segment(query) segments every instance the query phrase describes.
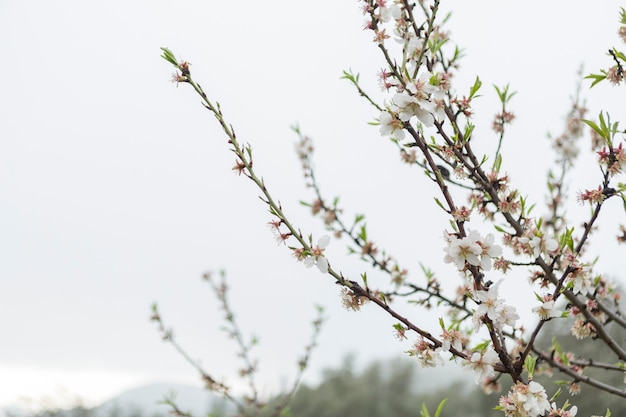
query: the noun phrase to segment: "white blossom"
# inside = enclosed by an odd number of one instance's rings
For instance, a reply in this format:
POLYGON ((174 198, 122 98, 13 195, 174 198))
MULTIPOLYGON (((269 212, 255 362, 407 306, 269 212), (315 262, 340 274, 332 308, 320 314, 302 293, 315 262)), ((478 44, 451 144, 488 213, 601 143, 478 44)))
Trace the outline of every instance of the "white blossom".
POLYGON ((446 254, 444 257, 444 262, 449 263, 454 263, 459 270, 464 270, 466 261, 469 265, 479 266, 485 270, 490 270, 492 266, 492 259, 501 255, 503 249, 498 245, 494 245, 494 236, 490 233, 483 239, 477 231, 469 231, 467 236, 460 239, 453 235, 449 235, 444 231, 444 238, 449 245, 443 250, 446 254))
POLYGON ((544 387, 540 384, 531 380, 528 385, 518 382, 506 396, 500 398, 499 405, 504 413, 507 417, 535 417, 544 415, 545 412, 551 409, 544 387))
POLYGON ((390 136, 400 141, 404 139, 405 135, 403 128, 402 122, 395 117, 394 115, 387 111, 383 111, 379 117, 380 128, 379 131, 381 135, 386 136, 390 136))
POLYGON ((460 239, 453 235, 449 235, 448 240, 448 247, 444 248, 445 255, 444 258, 444 262, 449 263, 454 263, 460 271, 465 268, 465 261, 472 265, 476 266, 480 265, 480 259, 479 257, 482 253, 482 249, 480 245, 469 236, 460 239))
POLYGON ((444 366, 444 361, 441 355, 443 349, 439 348, 435 349, 428 349, 421 351, 419 355, 418 354, 418 359, 422 368, 444 366))
POLYGON ((571 276, 567 278, 572 281, 574 285, 573 288, 574 293, 579 293, 583 295, 587 295, 591 291, 593 291, 593 281, 590 276, 588 272, 588 268, 584 268, 581 272, 577 273, 574 277, 571 276))
POLYGON ((315 264, 322 273, 328 273, 328 261, 324 255, 324 251, 326 247, 330 241, 330 237, 327 235, 323 235, 318 241, 317 246, 311 248, 311 255, 307 257, 304 261, 305 267, 310 267, 315 264))
POLYGON ((530 237, 523 237, 519 238, 519 242, 525 245, 528 245, 532 252, 533 258, 538 258, 542 253, 547 254, 554 251, 558 249, 559 246, 557 241, 551 238, 547 239, 546 238, 534 235, 530 237))
POLYGON ((465 364, 467 367, 475 372, 475 382, 478 384, 485 379, 495 375, 494 366, 498 362, 499 358, 498 354, 493 349, 489 348, 481 352, 474 352, 465 364))
POLYGON ((395 4, 391 4, 389 5, 379 6, 380 20, 383 22, 387 22, 392 19, 397 20, 402 17, 402 10, 399 5, 395 4))
POLYGON ((443 118, 441 112, 433 103, 436 98, 444 98, 438 86, 429 83, 433 75, 427 71, 423 71, 415 82, 407 83, 405 91, 395 94, 392 99, 393 104, 400 120, 407 122, 415 115, 420 122, 429 127, 434 126, 435 117, 432 113, 436 113, 438 117, 443 118))
POLYGON ((556 308, 554 300, 548 300, 543 302, 541 306, 536 307, 531 310, 536 313, 537 313, 542 320, 547 320, 551 318, 561 317, 562 311, 556 308))
POLYGON ((505 325, 514 326, 516 321, 519 317, 514 307, 505 304, 503 299, 498 298, 498 288, 503 280, 501 279, 496 283, 491 285, 488 290, 479 290, 475 291, 475 297, 479 303, 479 304, 474 314, 474 323, 479 325, 481 316, 486 315, 496 326, 501 327, 505 325))

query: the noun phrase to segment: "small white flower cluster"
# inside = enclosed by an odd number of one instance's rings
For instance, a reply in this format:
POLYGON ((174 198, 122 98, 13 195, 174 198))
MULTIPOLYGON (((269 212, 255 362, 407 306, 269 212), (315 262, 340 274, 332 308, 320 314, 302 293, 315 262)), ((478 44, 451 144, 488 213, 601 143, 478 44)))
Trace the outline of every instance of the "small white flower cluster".
POLYGON ((414 344, 412 349, 408 351, 409 355, 417 357, 418 360, 422 368, 444 366, 444 361, 441 355, 443 352, 441 347, 433 348, 429 342, 421 337, 414 343, 414 344))
POLYGON ((540 384, 531 380, 528 385, 518 382, 507 395, 500 398, 499 407, 507 417, 535 417, 543 415, 546 411, 550 411, 551 407, 546 394, 544 387, 540 384))
MULTIPOLYGON (((450 89, 449 75, 444 73, 434 73, 423 64, 423 60, 429 58, 431 53, 426 47, 423 33, 417 34, 407 25, 406 14, 401 1, 377 1, 376 11, 372 18, 382 25, 375 27, 376 39, 382 46, 385 39, 390 37, 382 26, 393 24, 394 39, 396 43, 402 46, 402 67, 390 70, 383 70, 380 74, 380 80, 383 90, 395 92, 387 109, 381 113, 379 119, 381 136, 390 136, 397 140, 403 140, 405 134, 403 130, 406 123, 415 117, 426 127, 432 127, 435 121, 443 121, 446 115, 444 110, 445 106, 446 92, 450 89)), ((371 11, 371 7, 365 7, 364 12, 371 11)), ((433 33, 431 37, 442 36, 438 33, 433 33)))
POLYGON ((420 75, 417 80, 407 83, 405 87, 394 95, 392 99, 392 103, 387 111, 383 111, 379 118, 380 128, 380 132, 382 136, 393 135, 394 139, 402 140, 404 137, 404 122, 408 122, 415 116, 424 125, 428 127, 433 126, 434 122, 443 120, 445 116, 443 101, 445 96, 443 91, 436 83, 437 77, 428 71, 423 71, 420 75))
POLYGON ((449 263, 454 263, 460 271, 466 269, 466 263, 474 266, 478 266, 485 270, 490 270, 492 266, 492 259, 502 255, 502 248, 498 245, 494 244, 494 236, 490 233, 483 239, 477 231, 470 231, 466 237, 460 238, 444 231, 444 239, 449 245, 443 250, 446 254, 444 258, 444 262, 449 263))
POLYGON ((556 251, 559 247, 558 243, 555 239, 551 238, 546 238, 534 234, 529 237, 522 237, 518 239, 519 243, 527 247, 527 252, 532 255, 534 259, 538 258, 542 254, 547 254, 550 252, 556 251))
POLYGON ((474 313, 473 320, 477 328, 480 325, 482 316, 487 316, 497 328, 507 325, 514 327, 517 319, 520 318, 514 307, 505 304, 503 299, 498 297, 498 288, 503 280, 501 279, 496 283, 491 285, 488 290, 478 290, 474 292, 474 296, 479 304, 474 313))

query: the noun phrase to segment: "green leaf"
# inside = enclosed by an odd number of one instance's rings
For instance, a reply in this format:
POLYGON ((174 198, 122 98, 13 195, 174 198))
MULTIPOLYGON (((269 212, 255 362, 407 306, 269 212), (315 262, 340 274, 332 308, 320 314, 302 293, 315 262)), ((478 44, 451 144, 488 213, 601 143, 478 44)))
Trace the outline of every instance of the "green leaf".
MULTIPOLYGON (((471 88, 469 97, 470 99, 474 98, 475 95, 477 91, 481 88, 482 84, 482 83, 477 75, 474 84, 471 88)), ((475 96, 478 97, 480 96, 475 96)))
POLYGON ((179 65, 176 59, 174 54, 167 48, 162 47, 160 48, 163 52, 164 53, 160 56, 163 58, 167 61, 171 63, 173 65, 177 67, 179 65))
POLYGON ((497 173, 501 172, 500 171, 501 166, 502 162, 502 155, 500 154, 498 154, 494 163, 494 171, 497 173))
POLYGON ((447 399, 443 399, 440 403, 435 413, 435 416, 433 417, 440 417, 440 416, 442 412, 443 408, 445 405, 447 401, 447 399))
POLYGON ((511 87, 507 84, 503 89, 501 89, 494 85, 494 87, 496 90, 502 104, 506 104, 516 93, 516 92, 509 93, 509 87, 511 87))
MULTIPOLYGON (((562 389, 560 388, 559 387, 555 394, 551 397, 549 401, 552 402, 554 402, 562 393, 562 389)), ((566 399, 565 405, 564 403, 563 409, 566 409, 567 407, 568 402, 566 399)))
POLYGON ((432 54, 436 54, 441 48, 448 40, 447 38, 443 39, 429 39, 428 44, 428 48, 432 54))
POLYGON ((364 226, 361 226, 358 236, 365 244, 367 241, 367 234, 366 225, 362 225, 364 226))
POLYGON ((528 355, 525 360, 524 362, 524 366, 528 372, 528 376, 529 380, 532 379, 534 372, 536 363, 536 359, 532 355, 528 355))
POLYGON ((594 80, 591 85, 590 88, 594 87, 597 84, 602 81, 606 79, 606 74, 590 74, 586 76, 583 78, 588 79, 592 79, 594 80))
POLYGON ((435 197, 434 199, 437 205, 444 210, 446 210, 442 203, 439 199, 435 197))
POLYGON ((494 228, 499 232, 504 233, 508 233, 503 227, 496 225, 494 225, 494 228))
MULTIPOLYGON (((465 126, 464 133, 464 137, 466 141, 470 139, 472 134, 475 127, 475 125, 469 123, 465 126)), ((455 141, 456 143, 456 139, 455 137, 455 141)))
POLYGON ((354 75, 351 71, 352 70, 346 71, 344 69, 343 74, 343 76, 339 78, 342 79, 346 79, 353 83, 354 85, 358 84, 360 74, 358 74, 354 75))
POLYGON ((476 351, 482 352, 486 349, 488 348, 491 343, 490 339, 485 341, 475 346, 473 350, 476 351))
POLYGON ((588 125, 591 128, 602 137, 606 139, 605 136, 605 134, 599 126, 594 122, 590 120, 582 119, 581 120, 581 121, 588 125))

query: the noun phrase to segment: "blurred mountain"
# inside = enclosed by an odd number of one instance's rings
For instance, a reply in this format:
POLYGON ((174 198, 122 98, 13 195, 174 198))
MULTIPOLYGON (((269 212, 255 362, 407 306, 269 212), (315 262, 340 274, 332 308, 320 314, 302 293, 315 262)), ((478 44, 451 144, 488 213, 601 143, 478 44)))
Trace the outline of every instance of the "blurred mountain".
POLYGON ((171 415, 169 406, 163 403, 165 399, 172 400, 182 412, 189 413, 195 417, 204 417, 211 412, 220 415, 234 411, 234 407, 222 399, 222 397, 199 387, 168 383, 155 383, 128 390, 123 392, 93 408, 78 407, 70 409, 47 409, 40 411, 30 411, 12 407, 0 408, 0 416, 7 417, 166 417, 171 415))
POLYGON ((105 402, 99 406, 94 408, 94 417, 108 417, 117 416, 129 417, 150 416, 154 417, 161 416, 165 417, 169 415, 171 409, 163 400, 168 399, 174 401, 181 411, 197 416, 205 416, 216 409, 223 408, 232 409, 220 396, 199 387, 176 384, 158 383, 143 386, 126 391, 105 402))

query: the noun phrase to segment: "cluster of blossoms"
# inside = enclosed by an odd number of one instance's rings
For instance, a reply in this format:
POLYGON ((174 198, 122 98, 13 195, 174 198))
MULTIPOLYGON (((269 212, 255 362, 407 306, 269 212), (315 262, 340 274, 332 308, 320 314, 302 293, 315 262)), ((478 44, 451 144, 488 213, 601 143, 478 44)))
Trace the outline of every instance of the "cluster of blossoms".
POLYGON ((511 112, 507 111, 503 111, 495 115, 494 120, 492 124, 492 128, 495 132, 500 134, 504 132, 504 126, 507 124, 511 124, 515 118, 515 115, 511 112))
POLYGON ((613 175, 626 171, 626 152, 623 148, 623 144, 621 142, 618 147, 608 148, 604 147, 604 148, 597 152, 599 158, 599 162, 602 166, 606 167, 607 172, 613 175))
POLYGON ((626 76, 626 70, 623 69, 621 65, 616 65, 611 67, 610 67, 606 74, 606 77, 609 81, 610 82, 615 85, 619 85, 623 81, 626 76))
POLYGON ((601 185, 596 189, 591 189, 579 192, 577 196, 578 202, 583 203, 587 202, 591 205, 594 205, 603 202, 607 196, 606 191, 601 185))
POLYGON ((358 295, 353 291, 345 287, 341 287, 340 293, 342 304, 347 310, 355 311, 359 311, 361 307, 369 301, 368 297, 358 295))
POLYGON ((525 232, 523 236, 520 237, 506 234, 504 237, 504 242, 507 246, 511 247, 516 255, 524 254, 529 256, 533 259, 536 259, 541 256, 550 255, 554 255, 559 249, 559 245, 556 239, 552 238, 548 238, 540 231, 534 228, 531 228, 525 232))
POLYGON ((575 417, 577 413, 578 409, 576 406, 573 407, 568 410, 564 407, 562 408, 558 408, 555 403, 552 403, 551 406, 550 412, 547 417, 575 417))
POLYGON ((374 30, 374 40, 381 45, 391 37, 383 26, 388 23, 393 23, 394 40, 402 47, 402 59, 398 66, 383 70, 378 74, 382 90, 395 92, 387 109, 379 115, 380 134, 400 141, 404 139, 404 129, 414 116, 425 126, 430 127, 437 121, 442 121, 445 117, 445 93, 450 89, 450 75, 446 72, 434 73, 430 65, 427 69, 423 61, 434 58, 425 45, 426 39, 442 39, 446 36, 433 27, 430 33, 413 30, 408 13, 404 8, 404 2, 383 0, 364 1, 363 13, 370 17, 364 28, 374 30))
POLYGON ((458 351, 463 351, 463 346, 469 343, 469 338, 458 330, 450 329, 451 330, 443 329, 441 336, 442 348, 444 351, 448 351, 452 348, 458 351))
POLYGON ((430 342, 420 337, 414 344, 412 349, 407 352, 411 356, 416 356, 420 364, 424 368, 429 367, 433 367, 442 366, 444 363, 442 356, 443 350, 441 347, 437 348, 433 348, 430 342))
MULTIPOLYGON (((387 66, 379 72, 379 83, 387 98, 382 105, 375 102, 358 86, 358 77, 344 73, 379 112, 378 122, 380 134, 391 138, 401 149, 404 161, 424 167, 446 198, 439 204, 456 222, 456 233, 444 232, 444 262, 455 266, 466 279, 454 300, 444 296, 434 274, 427 273, 427 286, 407 283, 407 270, 400 267, 368 238, 360 215, 351 227, 342 221, 342 213, 336 202, 328 204, 319 194, 311 161, 312 141, 303 135, 296 148, 309 186, 318 196, 309 206, 313 214, 322 217, 327 229, 337 236, 348 235, 359 248, 349 250, 388 274, 395 287, 387 293, 357 285, 331 270, 324 252, 331 238, 323 235, 314 246, 311 238, 306 242, 267 195, 265 185, 252 173, 251 149, 238 146, 234 134, 225 128, 239 158, 233 170, 250 178, 262 189, 277 220, 269 223, 279 243, 296 238, 301 246, 290 248, 296 258, 308 267, 316 266, 323 273, 331 272, 341 286, 341 299, 345 308, 356 311, 369 301, 382 307, 401 322, 394 326, 398 339, 407 339, 406 331, 420 334, 408 353, 424 367, 442 366, 445 352, 462 360, 464 368, 474 371, 476 382, 492 391, 498 384, 496 373, 509 374, 515 384, 509 393, 500 399, 499 408, 509 417, 574 417, 578 409, 550 405, 544 387, 532 380, 532 372, 523 365, 537 360, 560 370, 582 372, 582 368, 573 363, 574 355, 548 356, 533 345, 544 323, 540 321, 529 340, 525 340, 523 326, 515 327, 520 315, 498 295, 502 279, 493 284, 484 274, 492 269, 503 272, 515 267, 534 266, 532 285, 539 284, 546 293, 537 296, 540 304, 531 310, 543 321, 571 314, 574 318, 572 332, 576 338, 599 337, 610 346, 615 342, 604 334, 604 325, 615 318, 603 303, 612 292, 600 277, 592 277, 590 267, 578 260, 596 217, 586 224, 583 237, 571 237, 572 232, 562 233, 565 221, 562 214, 564 176, 550 176, 550 184, 557 190, 552 194, 551 219, 534 222, 523 194, 511 186, 508 175, 499 169, 502 159, 500 148, 506 127, 516 116, 505 107, 512 94, 496 88, 503 108, 495 117, 492 128, 501 135, 494 159, 477 155, 470 145, 478 140, 473 135, 471 102, 482 83, 478 78, 467 96, 460 98, 451 89, 452 71, 456 68, 459 48, 449 58, 444 46, 448 38, 435 23, 439 0, 428 6, 422 1, 412 3, 399 0, 361 0, 368 19, 365 28, 374 31, 374 40, 384 54, 387 66), (428 308, 435 303, 450 306, 453 325, 441 333, 437 338, 392 310, 392 298, 419 293, 427 295, 416 304, 428 308), (487 221, 505 221, 504 227, 496 226, 503 236, 503 242, 514 254, 532 258, 532 262, 519 262, 505 259, 492 233, 483 237, 478 231, 463 228, 475 209, 487 221), (447 186, 457 186, 471 191, 468 207, 456 204, 447 186), (480 329, 489 333, 488 341, 470 349, 470 336, 480 329), (569 301, 567 312, 563 312, 555 305, 560 296, 569 301), (426 21, 416 22, 414 14, 421 7, 426 21), (485 168, 487 159, 494 162, 492 168, 485 168), (474 326, 460 330, 471 319, 474 326), (433 127, 432 134, 428 139, 425 130, 433 127), (401 144, 408 135, 412 143, 401 144), (468 302, 477 305, 473 312, 468 302), (458 120, 468 121, 464 128, 458 120), (578 239, 576 249, 571 244, 578 239)), ((607 177, 626 171, 626 154, 621 143, 615 147, 603 130, 593 129, 602 140, 594 145, 605 180, 599 188, 580 193, 579 200, 593 204, 623 192, 622 184, 610 189, 607 177)), ((568 118, 565 132, 553 141, 561 166, 570 168, 579 151, 575 143, 582 133, 584 108, 576 103, 568 118)), ((622 54, 613 49, 611 53, 617 65, 600 76, 614 83, 622 83, 625 74, 621 65, 622 54)), ((192 83, 188 63, 178 63, 166 53, 166 58, 180 69, 173 81, 192 83)), ((590 383, 574 376, 569 392, 579 389, 578 383, 590 383)), ((224 126, 220 111, 207 104, 224 126)), ((626 26, 622 26, 620 35, 626 42, 626 26)), ((622 23, 626 25, 626 12, 622 12, 622 23)), ((626 229, 622 228, 622 239, 626 242, 626 229)), ((626 355, 616 350, 621 361, 626 355)))
POLYGON ((444 230, 444 239, 447 243, 447 247, 444 248, 445 255, 444 262, 449 263, 454 263, 459 270, 465 270, 468 264, 474 266, 478 266, 484 270, 490 270, 492 266, 492 259, 499 257, 502 253, 502 248, 498 245, 494 244, 494 236, 490 233, 484 238, 476 231, 470 231, 467 236, 460 238, 455 234, 450 234, 444 230))
POLYGON ((322 273, 328 273, 329 263, 324 253, 326 246, 330 243, 330 238, 327 234, 319 238, 317 245, 311 245, 311 249, 307 250, 303 248, 291 248, 295 257, 300 261, 303 261, 306 267, 311 267, 315 264, 322 273))
MULTIPOLYGON (((518 191, 509 187, 510 180, 508 175, 500 176, 498 172, 494 171, 487 174, 488 181, 497 194, 497 210, 501 213, 509 213, 514 214, 520 212, 521 206, 520 197, 518 191)), ((494 220, 496 211, 493 207, 494 201, 489 198, 484 192, 478 191, 470 194, 469 200, 473 207, 477 209, 480 214, 486 219, 491 221, 494 220)), ((458 175, 457 171, 454 172, 458 175)))
POLYGON ((508 395, 501 397, 499 401, 499 407, 507 417, 537 417, 552 409, 547 397, 546 391, 542 385, 534 381, 530 381, 527 385, 519 382, 514 385, 508 395))
POLYGON ((514 327, 516 322, 520 317, 516 312, 515 308, 506 304, 503 299, 499 298, 498 293, 498 288, 503 280, 501 279, 497 282, 489 286, 488 290, 475 290, 474 297, 479 304, 474 313, 473 320, 476 327, 480 325, 485 315, 498 328, 502 328, 502 326, 507 325, 514 327))
POLYGON ((441 122, 445 116, 444 90, 439 85, 440 78, 425 69, 416 80, 405 82, 404 86, 397 86, 398 92, 393 96, 391 105, 379 115, 380 135, 389 136, 399 141, 403 140, 405 136, 404 129, 406 124, 415 116, 425 127, 432 127, 435 121, 441 122))
POLYGON ((582 264, 568 247, 563 252, 563 253, 561 266, 569 271, 566 280, 566 284, 571 287, 573 292, 577 294, 585 295, 585 296, 592 292, 596 286, 594 284, 589 266, 582 264))

